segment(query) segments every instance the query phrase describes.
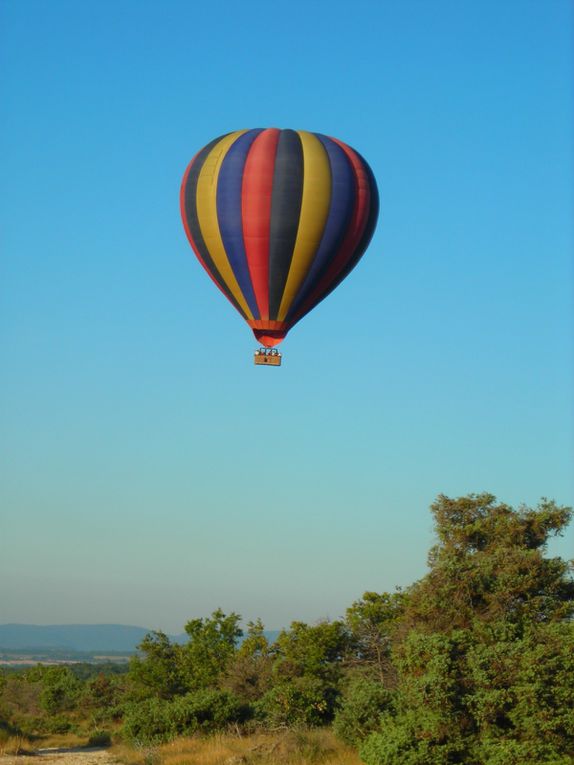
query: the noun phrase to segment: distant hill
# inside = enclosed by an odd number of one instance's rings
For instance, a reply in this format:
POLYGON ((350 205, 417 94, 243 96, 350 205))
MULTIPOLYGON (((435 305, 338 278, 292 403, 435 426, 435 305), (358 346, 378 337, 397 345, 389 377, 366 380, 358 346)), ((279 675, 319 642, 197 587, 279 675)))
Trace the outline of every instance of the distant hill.
POLYGON ((144 637, 150 630, 142 627, 113 624, 87 625, 44 625, 0 624, 0 649, 29 651, 42 649, 75 651, 76 652, 108 651, 117 652, 133 652, 144 637))
MULTIPOLYGON (((44 625, 0 624, 0 650, 21 651, 56 650, 78 652, 134 652, 141 641, 151 630, 143 627, 111 624, 88 625, 84 624, 72 625, 44 625)), ((187 635, 182 634, 168 637, 173 641, 182 643, 187 640, 187 635)), ((279 631, 266 631, 266 636, 272 643, 276 638, 279 631)))

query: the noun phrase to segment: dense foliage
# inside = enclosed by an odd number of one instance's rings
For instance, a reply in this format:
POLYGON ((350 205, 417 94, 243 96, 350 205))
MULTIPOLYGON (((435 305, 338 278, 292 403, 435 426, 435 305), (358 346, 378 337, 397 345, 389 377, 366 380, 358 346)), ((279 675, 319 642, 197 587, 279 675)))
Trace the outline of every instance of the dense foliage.
POLYGON ((440 496, 432 506, 439 543, 429 553, 429 574, 410 588, 402 620, 402 628, 393 648, 393 660, 398 672, 394 711, 382 715, 380 731, 371 735, 362 746, 362 756, 368 765, 439 765, 458 762, 467 765, 567 765, 574 755, 574 631, 570 618, 574 610, 574 587, 566 561, 543 556, 549 536, 562 532, 570 518, 570 511, 545 500, 535 509, 514 510, 487 494, 454 499, 440 496))
POLYGON ((185 644, 173 643, 162 631, 147 634, 123 675, 116 668, 98 673, 59 666, 40 666, 2 676, 0 684, 0 736, 20 731, 29 735, 83 731, 95 737, 118 733, 126 740, 142 745, 166 741, 178 735, 209 733, 231 727, 244 730, 332 725, 338 736, 359 749, 366 765, 564 765, 574 762, 574 585, 569 562, 545 556, 548 538, 565 530, 571 511, 545 500, 536 508, 512 509, 486 493, 453 499, 440 495, 432 507, 438 543, 430 550, 428 574, 406 590, 389 593, 368 592, 348 608, 344 618, 311 625, 296 621, 270 645, 260 621, 250 623, 244 636, 238 614, 216 610, 210 617, 188 621, 185 644))

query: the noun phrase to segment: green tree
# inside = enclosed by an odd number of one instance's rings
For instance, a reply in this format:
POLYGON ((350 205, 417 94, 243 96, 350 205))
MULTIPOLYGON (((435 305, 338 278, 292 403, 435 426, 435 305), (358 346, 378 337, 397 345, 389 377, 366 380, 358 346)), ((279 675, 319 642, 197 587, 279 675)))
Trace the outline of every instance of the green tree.
POLYGON ((82 687, 80 682, 69 668, 65 666, 53 666, 45 669, 42 676, 42 688, 40 694, 40 704, 43 709, 52 715, 73 709, 78 699, 82 687))
POLYGON ((472 690, 468 705, 478 731, 477 759, 493 765, 512 763, 572 762, 574 757, 574 623, 537 624, 519 639, 514 640, 507 632, 496 642, 479 640, 467 654, 468 676, 472 690))
POLYGON ((273 661, 271 651, 271 647, 264 633, 264 626, 260 619, 248 624, 247 636, 228 665, 223 685, 230 690, 244 702, 252 702, 262 697, 271 687, 273 661))
POLYGON ((87 707, 95 709, 102 709, 111 708, 118 700, 119 692, 119 688, 116 682, 111 678, 101 673, 96 676, 91 678, 84 683, 82 698, 82 704, 87 707))
MULTIPOLYGON (((189 621, 185 628, 188 638, 188 642, 182 645, 171 642, 168 636, 161 631, 149 633, 138 647, 140 655, 133 657, 130 662, 129 676, 136 698, 155 697, 168 700, 204 688, 215 687, 223 676, 237 649, 236 645, 243 632, 238 626, 240 618, 235 612, 227 616, 219 608, 208 618, 199 618, 189 621)), ((160 707, 152 707, 157 711, 160 707)))
POLYGON ((271 650, 273 659, 272 676, 272 686, 257 705, 258 715, 272 726, 309 725, 323 725, 332 720, 336 706, 343 663, 349 644, 348 633, 343 621, 323 622, 310 626, 302 622, 293 622, 289 630, 282 630, 271 650))
POLYGON ((452 499, 441 495, 432 506, 439 543, 429 552, 429 574, 410 589, 402 620, 404 636, 393 652, 399 675, 395 712, 383 714, 380 733, 371 734, 360 750, 367 765, 438 765, 456 763, 467 765, 566 765, 574 755, 574 732, 571 720, 573 692, 572 625, 567 621, 574 611, 574 590, 570 564, 558 558, 544 557, 549 537, 562 532, 570 518, 570 510, 543 499, 537 508, 513 508, 497 502, 492 495, 484 494, 452 499))
POLYGON ((394 686, 396 679, 395 669, 391 659, 392 642, 396 628, 404 611, 407 595, 400 591, 393 593, 386 593, 365 592, 360 600, 356 601, 347 609, 345 621, 350 633, 351 653, 351 663, 372 669, 381 682, 388 687, 394 686))
POLYGON ((182 673, 187 688, 192 691, 204 688, 214 687, 223 676, 229 664, 237 651, 237 644, 243 633, 239 626, 240 616, 234 612, 227 616, 220 608, 212 613, 210 618, 199 618, 189 621, 184 628, 190 640, 182 647, 181 658, 182 673))
POLYGON ((163 699, 170 699, 185 692, 187 689, 181 666, 182 662, 182 646, 172 643, 167 635, 160 631, 148 633, 138 647, 140 654, 130 659, 129 678, 136 690, 136 695, 146 697, 154 696, 163 699))
POLYGON ((282 631, 273 646, 274 662, 274 673, 278 678, 285 679, 307 676, 333 683, 337 682, 340 676, 343 662, 349 647, 349 636, 343 621, 323 621, 313 626, 297 621, 292 623, 290 629, 282 631))
POLYGON ((409 594, 408 618, 420 629, 446 632, 458 628, 466 629, 477 623, 512 623, 520 628, 550 621, 561 621, 574 613, 574 583, 569 575, 572 565, 559 558, 548 558, 544 556, 549 538, 562 533, 571 518, 571 510, 544 499, 535 509, 522 507, 517 510, 503 503, 498 503, 493 495, 487 493, 454 499, 441 495, 431 507, 439 542, 429 553, 429 574, 412 588, 409 594))

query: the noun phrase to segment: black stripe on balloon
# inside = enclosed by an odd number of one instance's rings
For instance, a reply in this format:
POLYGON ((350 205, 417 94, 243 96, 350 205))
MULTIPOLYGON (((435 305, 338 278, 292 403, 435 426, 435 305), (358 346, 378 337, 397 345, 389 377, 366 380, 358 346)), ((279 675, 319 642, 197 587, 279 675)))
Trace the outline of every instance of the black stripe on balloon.
POLYGON ((243 317, 248 318, 240 306, 227 286, 211 257, 202 235, 197 213, 196 198, 197 184, 200 173, 207 156, 217 143, 230 134, 225 134, 208 143, 198 154, 190 169, 184 191, 184 205, 186 220, 193 240, 206 267, 226 296, 243 317))
POLYGON ((297 319, 298 322, 334 291, 356 266, 366 250, 374 233, 378 218, 379 210, 379 197, 378 190, 374 175, 370 167, 363 157, 355 151, 362 163, 369 182, 370 197, 368 218, 362 236, 351 257, 341 272, 329 286, 321 295, 318 300, 314 303, 302 314, 297 319))
POLYGON ((292 130, 282 130, 279 136, 275 162, 272 190, 269 256, 269 319, 277 319, 290 267, 300 219, 303 185, 303 151, 301 141, 297 133, 292 130))

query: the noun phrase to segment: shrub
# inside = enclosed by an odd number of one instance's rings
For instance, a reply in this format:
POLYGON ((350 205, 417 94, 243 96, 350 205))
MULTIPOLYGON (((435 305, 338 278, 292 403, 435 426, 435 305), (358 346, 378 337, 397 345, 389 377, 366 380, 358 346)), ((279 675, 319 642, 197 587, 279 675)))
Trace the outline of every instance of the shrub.
POLYGON ((274 686, 255 706, 258 717, 271 726, 319 726, 329 723, 333 717, 337 695, 336 689, 316 678, 303 677, 274 686))
POLYGON ((60 712, 72 709, 75 705, 82 687, 80 682, 68 667, 54 666, 46 669, 42 676, 42 689, 40 695, 40 703, 43 709, 50 714, 54 714, 60 712))
POLYGON ((352 746, 358 746, 365 737, 379 728, 381 714, 392 706, 393 694, 382 686, 381 682, 362 677, 353 680, 344 694, 334 720, 334 728, 336 735, 346 743, 352 746))
POLYGON ((178 734, 171 710, 170 702, 159 699, 152 698, 126 705, 125 710, 123 728, 123 735, 134 744, 153 744, 166 742, 178 734))
POLYGON ((360 749, 361 759, 368 765, 438 765, 451 765, 451 763, 475 763, 476 761, 469 757, 463 739, 454 735, 446 736, 440 740, 422 738, 417 729, 419 722, 412 713, 407 713, 394 718, 389 715, 383 715, 381 719, 381 733, 374 733, 367 737, 360 749))
POLYGON ((74 728, 73 724, 65 715, 55 715, 48 718, 44 721, 44 729, 47 733, 54 734, 62 734, 71 732, 74 728))
POLYGON ((221 730, 233 722, 238 722, 246 717, 246 710, 232 694, 226 691, 212 690, 203 690, 170 700, 150 699, 128 705, 125 711, 123 733, 129 741, 140 744, 155 744, 168 741, 178 735, 191 735, 198 732, 209 733, 221 730))
POLYGON ((108 731, 99 729, 92 732, 89 737, 88 742, 88 746, 93 747, 107 747, 112 745, 111 735, 108 731))
POLYGON ((559 751, 554 746, 541 742, 522 742, 510 739, 490 740, 480 741, 477 747, 477 761, 486 765, 572 765, 572 759, 570 755, 559 751))
POLYGON ((177 728, 179 733, 192 734, 196 732, 209 733, 223 729, 233 722, 238 722, 248 716, 248 708, 242 705, 236 697, 228 691, 212 690, 203 690, 188 694, 173 701, 172 706, 177 728))
POLYGON ((2 718, 0 718, 0 743, 2 743, 13 737, 21 736, 22 732, 19 727, 14 724, 10 721, 2 718))

